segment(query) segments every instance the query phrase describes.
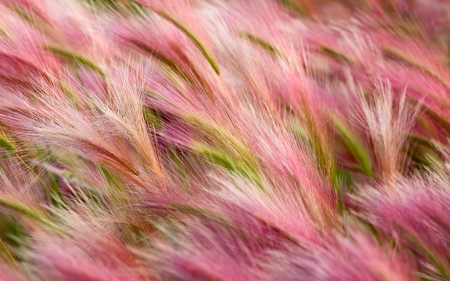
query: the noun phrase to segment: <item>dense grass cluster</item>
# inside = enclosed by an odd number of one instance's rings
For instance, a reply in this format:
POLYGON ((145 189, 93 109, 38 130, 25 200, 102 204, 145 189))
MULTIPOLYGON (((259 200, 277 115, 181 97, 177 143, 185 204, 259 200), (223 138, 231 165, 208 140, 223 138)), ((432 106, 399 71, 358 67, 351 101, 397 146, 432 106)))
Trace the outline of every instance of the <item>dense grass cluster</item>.
POLYGON ((0 0, 0 280, 72 280, 76 281, 147 280, 302 280, 307 281, 450 280, 450 63, 449 58, 450 4, 442 0, 368 0, 362 1, 240 0, 0 0))

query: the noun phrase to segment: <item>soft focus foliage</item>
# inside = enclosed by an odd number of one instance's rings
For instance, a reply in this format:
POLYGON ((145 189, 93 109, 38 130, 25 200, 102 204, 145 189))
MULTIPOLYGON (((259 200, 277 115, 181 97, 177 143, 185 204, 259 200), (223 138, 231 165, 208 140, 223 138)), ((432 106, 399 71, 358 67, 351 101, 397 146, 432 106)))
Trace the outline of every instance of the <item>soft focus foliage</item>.
POLYGON ((442 0, 251 0, 0 0, 0 280, 104 280, 327 280, 450 280, 450 35, 450 2, 442 0))

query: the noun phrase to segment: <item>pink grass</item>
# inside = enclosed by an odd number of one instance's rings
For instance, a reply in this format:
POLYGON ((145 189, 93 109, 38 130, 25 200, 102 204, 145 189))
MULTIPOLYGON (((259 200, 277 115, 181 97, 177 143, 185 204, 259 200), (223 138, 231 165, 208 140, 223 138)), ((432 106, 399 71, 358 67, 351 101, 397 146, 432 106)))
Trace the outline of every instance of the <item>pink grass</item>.
POLYGON ((0 280, 323 280, 450 280, 449 170, 450 136, 449 4, 445 1, 340 0, 328 1, 278 0, 198 0, 162 1, 0 0, 0 280))

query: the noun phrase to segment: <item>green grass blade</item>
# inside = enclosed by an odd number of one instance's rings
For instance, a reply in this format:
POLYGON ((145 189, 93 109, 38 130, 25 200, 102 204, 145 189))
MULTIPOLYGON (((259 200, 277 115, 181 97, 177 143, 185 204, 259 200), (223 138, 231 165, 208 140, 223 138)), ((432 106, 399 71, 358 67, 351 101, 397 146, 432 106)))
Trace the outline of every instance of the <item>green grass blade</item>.
POLYGON ((261 38, 247 32, 239 32, 239 35, 242 37, 266 50, 272 54, 276 56, 280 55, 276 48, 266 41, 261 38))
POLYGON ((47 46, 46 49, 51 52, 64 58, 71 61, 75 61, 87 67, 96 72, 102 76, 106 76, 102 69, 93 62, 90 60, 72 52, 56 47, 52 46, 47 46))
POLYGON ((173 24, 189 37, 194 43, 207 60, 218 76, 220 73, 219 68, 217 63, 211 54, 194 34, 191 30, 190 30, 184 25, 176 19, 164 11, 155 11, 156 13, 173 24))
POLYGON ((15 146, 4 136, 0 134, 0 147, 1 147, 5 150, 9 152, 15 152, 16 150, 15 146))
POLYGON ((24 204, 20 202, 16 202, 0 196, 0 206, 1 206, 12 211, 22 214, 22 215, 31 219, 54 230, 58 232, 62 232, 61 231, 58 226, 51 221, 51 220, 46 217, 46 215, 32 209, 24 204))
POLYGON ((368 151, 363 144, 353 132, 340 120, 336 117, 331 118, 334 122, 335 128, 343 143, 359 164, 361 166, 361 170, 368 176, 371 177, 373 176, 373 172, 372 168, 371 159, 368 151))

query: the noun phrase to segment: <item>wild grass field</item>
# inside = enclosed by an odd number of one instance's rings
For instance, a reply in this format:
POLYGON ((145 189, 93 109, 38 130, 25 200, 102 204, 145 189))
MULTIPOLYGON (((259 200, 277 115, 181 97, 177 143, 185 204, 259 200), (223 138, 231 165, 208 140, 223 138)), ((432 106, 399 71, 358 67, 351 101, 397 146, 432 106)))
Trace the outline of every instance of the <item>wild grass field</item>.
POLYGON ((450 280, 450 0, 115 0, 0 0, 0 280, 130 281, 137 280, 260 281, 396 281, 417 280, 450 280))

